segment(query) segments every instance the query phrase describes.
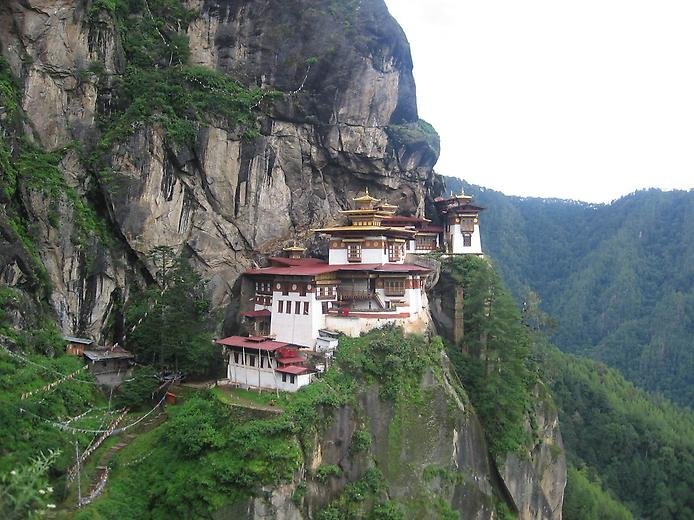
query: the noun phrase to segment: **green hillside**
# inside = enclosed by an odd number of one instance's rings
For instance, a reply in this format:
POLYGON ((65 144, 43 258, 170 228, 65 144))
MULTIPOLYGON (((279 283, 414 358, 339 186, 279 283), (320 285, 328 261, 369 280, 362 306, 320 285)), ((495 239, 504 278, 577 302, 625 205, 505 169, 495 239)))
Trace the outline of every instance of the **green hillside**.
POLYGON ((692 406, 694 400, 694 261, 694 192, 652 190, 637 192, 606 205, 595 205, 566 200, 512 197, 447 177, 447 188, 458 193, 462 187, 487 209, 482 216, 482 241, 485 252, 492 257, 515 296, 521 301, 529 287, 540 295, 544 309, 556 319, 558 326, 552 339, 563 350, 597 359, 620 370, 628 379, 648 390, 660 392, 681 405, 692 406))
MULTIPOLYGON (((542 369, 542 378, 548 385, 560 411, 560 423, 570 465, 564 510, 566 520, 589 518, 590 504, 594 502, 596 507, 606 507, 611 501, 598 493, 596 501, 590 499, 600 488, 599 482, 631 510, 635 518, 662 519, 694 519, 694 513, 694 413, 678 408, 665 400, 653 398, 627 381, 617 372, 597 362, 563 353, 551 346, 541 345, 537 353, 542 369)), ((622 518, 618 507, 611 506, 613 518, 622 518)), ((600 514, 592 518, 606 518, 600 514)))

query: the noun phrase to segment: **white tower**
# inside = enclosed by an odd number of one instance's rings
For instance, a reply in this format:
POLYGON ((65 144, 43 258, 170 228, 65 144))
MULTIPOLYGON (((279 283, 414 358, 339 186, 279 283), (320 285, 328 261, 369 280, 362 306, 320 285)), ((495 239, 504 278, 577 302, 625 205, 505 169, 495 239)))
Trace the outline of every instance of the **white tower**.
POLYGON ((485 209, 472 204, 472 197, 462 194, 448 198, 438 198, 435 202, 444 223, 444 241, 448 254, 469 254, 482 255, 479 221, 479 213, 485 209))

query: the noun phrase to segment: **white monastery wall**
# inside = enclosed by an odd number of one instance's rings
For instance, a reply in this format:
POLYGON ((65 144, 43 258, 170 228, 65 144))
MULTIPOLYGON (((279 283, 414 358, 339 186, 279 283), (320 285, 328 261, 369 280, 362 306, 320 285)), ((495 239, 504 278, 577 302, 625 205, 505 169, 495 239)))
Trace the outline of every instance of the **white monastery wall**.
POLYGON ((321 301, 317 300, 314 293, 308 293, 303 297, 297 292, 290 292, 286 296, 280 291, 274 291, 271 322, 271 334, 276 336, 277 341, 313 348, 319 329, 323 328, 325 324, 321 301), (308 303, 308 314, 304 314, 304 303, 308 303), (296 313, 296 301, 300 304, 299 313, 296 313), (283 306, 283 312, 279 312, 280 301, 283 306), (290 312, 287 312, 287 305, 290 305, 290 312))

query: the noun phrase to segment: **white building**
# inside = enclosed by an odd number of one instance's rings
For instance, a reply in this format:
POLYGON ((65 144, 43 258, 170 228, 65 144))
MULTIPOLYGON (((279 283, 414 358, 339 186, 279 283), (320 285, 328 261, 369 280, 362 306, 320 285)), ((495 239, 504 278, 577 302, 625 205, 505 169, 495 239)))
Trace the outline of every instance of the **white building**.
POLYGON ((300 257, 301 248, 288 248, 289 258, 271 258, 271 267, 249 270, 245 274, 255 285, 253 308, 242 313, 254 334, 269 334, 279 341, 314 349, 321 329, 328 329, 354 336, 380 326, 391 323, 400 325, 409 332, 424 332, 430 323, 423 278, 430 270, 419 266, 404 263, 409 243, 414 241, 417 231, 412 227, 384 225, 384 220, 394 215, 393 207, 367 194, 354 198, 356 209, 343 211, 349 221, 346 225, 314 230, 328 236, 329 257, 327 263, 318 259, 300 257))
POLYGON ((272 340, 266 337, 250 337, 233 336, 216 341, 224 347, 227 358, 227 381, 242 388, 253 388, 288 391, 293 392, 310 383, 315 375, 315 371, 305 366, 306 358, 296 348, 285 343, 272 340))
POLYGON ((472 204, 472 197, 463 194, 447 198, 438 198, 434 200, 444 223, 443 234, 447 252, 451 254, 468 254, 483 255, 482 250, 479 223, 479 213, 485 209, 472 204))

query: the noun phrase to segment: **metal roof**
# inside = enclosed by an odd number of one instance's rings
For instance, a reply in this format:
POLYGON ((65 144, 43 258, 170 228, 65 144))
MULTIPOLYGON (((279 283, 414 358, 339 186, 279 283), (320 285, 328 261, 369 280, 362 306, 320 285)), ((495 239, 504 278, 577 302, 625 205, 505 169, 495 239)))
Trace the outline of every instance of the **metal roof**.
POLYGON ((80 338, 72 336, 63 336, 63 340, 64 340, 71 343, 76 343, 80 344, 89 345, 94 343, 94 340, 86 338, 80 338))
POLYGON ((293 357, 279 358, 278 359, 279 363, 287 365, 289 365, 297 363, 302 363, 306 361, 306 360, 305 356, 291 356, 293 357))
POLYGON ((216 340, 216 344, 240 348, 244 348, 267 351, 271 351, 271 352, 283 347, 287 347, 289 344, 284 342, 280 342, 264 338, 262 338, 262 341, 257 341, 256 338, 251 338, 239 336, 233 336, 216 340))
POLYGON ((411 264, 398 264, 394 263, 378 264, 356 264, 342 264, 338 266, 340 271, 363 271, 386 272, 430 272, 431 269, 411 264))
POLYGON ((250 275, 274 275, 297 276, 312 276, 337 271, 338 267, 333 265, 323 264, 318 264, 314 265, 304 265, 280 267, 270 267, 246 270, 245 274, 250 275))
POLYGON ((117 359, 131 359, 135 357, 132 353, 120 347, 113 347, 96 350, 85 350, 82 354, 91 361, 99 361, 117 359))
POLYGON ((351 264, 335 264, 331 265, 325 264, 305 266, 273 267, 247 270, 244 274, 251 275, 270 275, 293 276, 313 276, 326 273, 342 271, 362 271, 385 272, 414 272, 419 273, 430 272, 432 269, 410 264, 401 264, 391 263, 381 264, 371 263, 369 264, 357 263, 351 264))
POLYGON ((277 368, 276 371, 282 373, 286 373, 295 375, 299 375, 307 373, 313 372, 313 370, 302 366, 293 365, 290 365, 277 368))

